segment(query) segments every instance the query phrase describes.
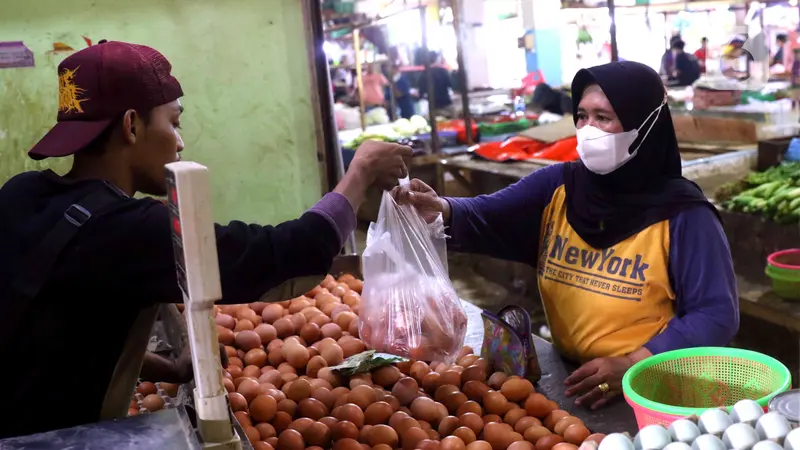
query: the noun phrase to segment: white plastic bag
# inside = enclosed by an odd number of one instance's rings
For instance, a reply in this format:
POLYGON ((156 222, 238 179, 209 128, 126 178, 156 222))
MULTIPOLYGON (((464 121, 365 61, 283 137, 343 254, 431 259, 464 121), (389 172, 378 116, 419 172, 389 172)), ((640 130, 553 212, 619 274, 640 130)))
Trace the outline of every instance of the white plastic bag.
POLYGON ((467 327, 467 317, 447 274, 444 226, 441 217, 431 224, 427 224, 412 206, 398 205, 388 192, 384 191, 377 222, 370 225, 366 248, 362 256, 364 279, 360 317, 359 336, 371 348, 379 351, 426 361, 454 362, 462 347, 467 327))

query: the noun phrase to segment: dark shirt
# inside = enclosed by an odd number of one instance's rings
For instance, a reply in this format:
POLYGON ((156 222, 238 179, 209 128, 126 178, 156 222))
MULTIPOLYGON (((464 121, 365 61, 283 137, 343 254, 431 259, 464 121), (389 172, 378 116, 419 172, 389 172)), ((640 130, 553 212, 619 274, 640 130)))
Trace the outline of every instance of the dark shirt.
POLYGON ((785 64, 784 59, 784 51, 783 46, 780 46, 773 57, 772 61, 771 66, 774 65, 781 64, 781 65, 785 64))
MULTIPOLYGON (((0 327, 6 328, 19 324, 18 332, 0 346, 0 358, 5 368, 1 377, 3 387, 1 438, 69 427, 97 421, 109 382, 132 325, 142 310, 156 303, 183 302, 177 283, 168 206, 154 199, 132 199, 120 191, 113 191, 112 204, 85 224, 63 252, 41 291, 21 318, 10 313, 10 302, 21 299, 10 287, 32 251, 61 218, 69 206, 97 189, 109 189, 100 181, 70 181, 47 171, 23 173, 11 179, 0 190, 0 327)), ((246 303, 259 300, 266 292, 281 290, 279 297, 297 296, 324 277, 341 248, 345 236, 355 228, 355 214, 345 197, 331 192, 298 219, 272 227, 233 222, 215 226, 223 298, 222 303, 246 303), (284 289, 288 280, 295 280, 295 289, 284 289)))
MULTIPOLYGON (((449 72, 444 67, 438 66, 430 66, 430 74, 433 86, 433 99, 432 104, 434 109, 441 108, 445 108, 453 104, 449 91, 452 86, 449 72)), ((425 98, 428 94, 428 74, 424 71, 419 78, 419 88, 420 97, 425 98)))
POLYGON ((673 79, 671 85, 676 86, 689 86, 701 77, 701 67, 695 56, 681 51, 675 58, 675 67, 678 73, 676 78, 673 79))

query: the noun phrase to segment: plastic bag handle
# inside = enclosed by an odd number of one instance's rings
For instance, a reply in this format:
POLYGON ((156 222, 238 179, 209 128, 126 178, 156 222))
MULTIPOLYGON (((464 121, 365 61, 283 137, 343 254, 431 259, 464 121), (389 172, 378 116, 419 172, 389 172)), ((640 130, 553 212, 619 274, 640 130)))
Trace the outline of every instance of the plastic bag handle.
POLYGON ((403 187, 407 187, 410 186, 410 178, 411 177, 407 176, 404 178, 399 179, 399 186, 403 187))

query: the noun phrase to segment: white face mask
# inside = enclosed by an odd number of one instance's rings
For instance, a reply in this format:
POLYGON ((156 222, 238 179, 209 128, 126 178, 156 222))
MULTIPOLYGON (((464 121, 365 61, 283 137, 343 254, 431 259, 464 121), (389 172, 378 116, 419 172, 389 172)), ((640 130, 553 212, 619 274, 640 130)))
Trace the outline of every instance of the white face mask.
POLYGON ((592 126, 586 125, 576 131, 577 142, 577 151, 585 166, 592 172, 603 175, 614 171, 636 156, 639 148, 642 144, 660 115, 660 111, 666 103, 664 102, 647 117, 639 128, 620 133, 609 133, 592 126), (653 115, 657 115, 634 151, 629 152, 630 147, 639 135, 639 131, 653 115))

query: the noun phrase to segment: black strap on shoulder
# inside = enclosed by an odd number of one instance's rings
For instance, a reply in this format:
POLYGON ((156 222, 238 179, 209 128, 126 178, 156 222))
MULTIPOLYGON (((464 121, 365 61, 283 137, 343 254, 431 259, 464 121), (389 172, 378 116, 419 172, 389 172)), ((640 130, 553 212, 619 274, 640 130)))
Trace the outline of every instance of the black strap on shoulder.
POLYGON ((110 187, 104 185, 102 189, 94 190, 77 203, 72 205, 64 212, 62 217, 45 237, 40 244, 30 255, 27 263, 22 269, 14 282, 14 288, 29 299, 33 299, 38 295, 48 279, 60 255, 83 226, 94 216, 98 215, 102 209, 110 205, 119 198, 110 187))

